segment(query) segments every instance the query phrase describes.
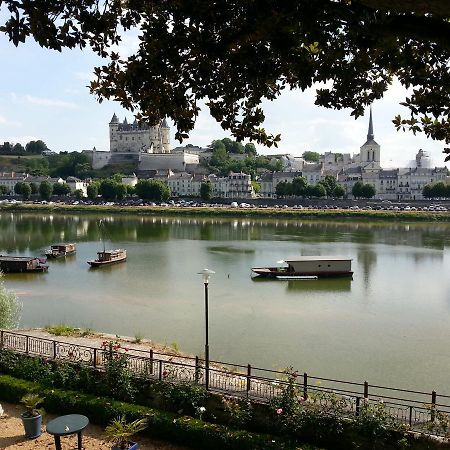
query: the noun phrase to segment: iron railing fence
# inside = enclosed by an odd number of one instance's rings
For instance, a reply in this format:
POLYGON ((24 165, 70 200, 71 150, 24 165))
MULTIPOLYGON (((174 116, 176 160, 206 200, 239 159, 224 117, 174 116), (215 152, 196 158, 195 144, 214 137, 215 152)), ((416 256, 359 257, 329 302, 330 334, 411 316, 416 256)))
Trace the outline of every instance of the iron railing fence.
MULTIPOLYGON (((338 402, 340 414, 349 417, 359 416, 362 406, 367 404, 372 405, 383 404, 383 410, 392 420, 409 426, 412 430, 430 434, 447 435, 450 431, 450 395, 437 394, 437 391, 426 392, 375 385, 369 385, 367 381, 360 383, 315 376, 304 373, 293 372, 289 375, 285 372, 256 367, 210 360, 209 369, 202 358, 139 349, 121 347, 115 350, 126 355, 128 367, 136 376, 173 382, 188 382, 202 384, 210 391, 266 403, 276 399, 287 385, 289 376, 299 392, 299 401, 313 402, 322 408, 330 408, 338 402)), ((112 350, 108 345, 94 347, 39 337, 0 329, 0 350, 9 350, 28 355, 54 360, 60 360, 87 365, 100 370, 104 368, 107 355, 112 350)))

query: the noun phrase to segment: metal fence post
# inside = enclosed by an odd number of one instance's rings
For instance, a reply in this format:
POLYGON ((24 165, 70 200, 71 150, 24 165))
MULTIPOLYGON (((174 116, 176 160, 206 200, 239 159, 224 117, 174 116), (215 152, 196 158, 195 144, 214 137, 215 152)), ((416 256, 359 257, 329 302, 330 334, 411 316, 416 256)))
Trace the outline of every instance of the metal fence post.
POLYGON ((163 361, 161 360, 159 360, 159 379, 161 382, 162 378, 162 367, 163 361))
POLYGON ((28 354, 29 352, 29 337, 27 334, 26 339, 26 346, 25 353, 28 354))
POLYGON ((53 342, 53 359, 56 359, 57 355, 57 347, 55 339, 53 342))
POLYGON ((410 405, 409 410, 409 425, 411 428, 412 424, 412 407, 413 409, 412 405, 410 405))
POLYGON ((364 384, 364 399, 367 400, 368 398, 368 392, 369 386, 367 381, 365 381, 364 384))
POLYGON ((303 377, 303 396, 304 400, 307 400, 308 392, 308 376, 306 372, 304 372, 303 377))
POLYGON ((248 364, 247 369, 247 384, 246 382, 247 397, 249 394, 249 392, 251 388, 251 366, 252 365, 248 364))
POLYGON ((150 349, 150 374, 153 375, 153 349, 150 349))
POLYGON ((433 421, 435 420, 436 410, 436 400, 437 396, 436 391, 433 390, 432 392, 431 409, 431 421, 433 421))
POLYGON ((195 379, 195 383, 198 383, 199 381, 199 357, 197 356, 195 356, 195 375, 194 373, 195 379))
POLYGON ((360 397, 356 397, 355 415, 355 416, 359 416, 360 408, 360 397))
POLYGON ((98 349, 94 348, 93 361, 93 367, 96 368, 97 366, 97 350, 98 349))
POLYGON ((4 332, 2 329, 0 332, 0 350, 3 350, 3 344, 4 332))

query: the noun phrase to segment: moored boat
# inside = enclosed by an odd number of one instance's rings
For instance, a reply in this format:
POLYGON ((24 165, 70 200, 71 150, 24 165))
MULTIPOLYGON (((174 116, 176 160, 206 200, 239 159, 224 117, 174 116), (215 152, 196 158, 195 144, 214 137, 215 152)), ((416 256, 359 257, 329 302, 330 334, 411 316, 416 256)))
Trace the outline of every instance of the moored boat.
POLYGON ((122 262, 126 261, 127 255, 126 250, 122 249, 117 249, 113 250, 105 250, 97 252, 97 259, 93 260, 87 261, 91 267, 100 267, 106 265, 122 262))
POLYGON ((59 244, 53 244, 45 253, 48 259, 49 258, 55 258, 67 256, 72 255, 76 253, 76 245, 73 243, 61 243, 59 244))
POLYGON ((354 274, 351 269, 351 258, 332 256, 304 256, 280 261, 286 263, 288 266, 272 267, 256 267, 251 269, 254 275, 269 278, 274 278, 283 280, 290 279, 309 279, 329 277, 350 277, 354 274))
POLYGON ((48 270, 48 266, 45 263, 47 259, 42 259, 37 257, 23 256, 14 256, 0 255, 0 271, 7 273, 14 273, 37 272, 45 272, 48 270))

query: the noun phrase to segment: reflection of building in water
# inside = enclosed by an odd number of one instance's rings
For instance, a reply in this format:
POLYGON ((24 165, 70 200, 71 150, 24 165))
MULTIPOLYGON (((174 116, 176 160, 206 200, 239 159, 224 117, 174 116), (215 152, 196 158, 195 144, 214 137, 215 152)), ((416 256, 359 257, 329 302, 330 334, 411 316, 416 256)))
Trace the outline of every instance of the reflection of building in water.
POLYGON ((422 264, 427 261, 440 260, 444 260, 444 253, 439 251, 431 253, 429 251, 427 252, 414 252, 413 257, 415 265, 416 264, 422 264))
MULTIPOLYGON (((329 279, 323 278, 312 280, 292 280, 286 281, 287 285, 287 290, 293 292, 317 292, 322 291, 331 293, 335 292, 334 293, 350 291, 351 289, 352 277, 345 277, 341 278, 331 278, 329 279)), ((279 283, 284 282, 279 280, 275 280, 271 282, 279 283)), ((254 280, 258 279, 256 277, 254 280)))
POLYGON ((370 274, 374 269, 376 265, 377 261, 377 254, 373 251, 372 251, 367 248, 359 248, 357 256, 358 266, 362 268, 362 273, 365 287, 368 288, 369 286, 369 278, 370 274))

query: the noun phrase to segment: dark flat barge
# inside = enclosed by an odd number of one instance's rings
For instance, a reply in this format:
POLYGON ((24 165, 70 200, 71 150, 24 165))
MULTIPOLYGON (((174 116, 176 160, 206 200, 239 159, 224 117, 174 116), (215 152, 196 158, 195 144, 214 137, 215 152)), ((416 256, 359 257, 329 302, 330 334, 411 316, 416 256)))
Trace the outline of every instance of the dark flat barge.
POLYGON ((37 257, 21 256, 10 256, 0 255, 0 270, 4 273, 18 273, 41 272, 45 272, 48 270, 48 266, 44 262, 43 260, 37 257))

